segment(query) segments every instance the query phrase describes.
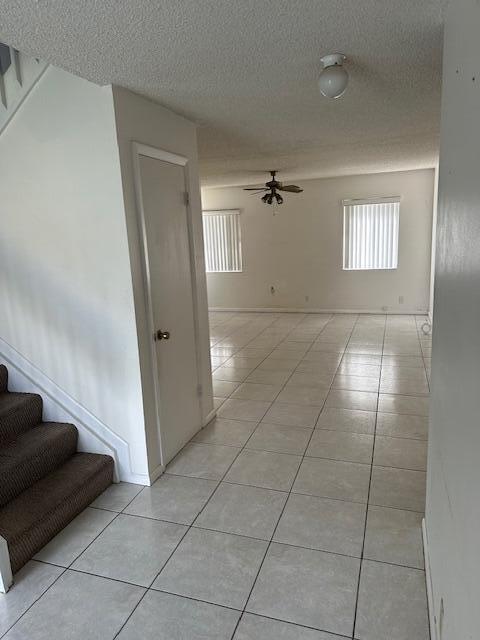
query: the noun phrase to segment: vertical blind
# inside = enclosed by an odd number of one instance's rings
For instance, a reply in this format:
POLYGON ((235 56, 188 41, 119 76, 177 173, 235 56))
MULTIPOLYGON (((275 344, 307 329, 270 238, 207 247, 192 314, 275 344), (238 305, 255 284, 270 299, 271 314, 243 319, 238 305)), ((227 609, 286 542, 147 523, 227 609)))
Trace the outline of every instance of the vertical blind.
POLYGON ((398 264, 399 220, 400 197, 393 197, 379 200, 343 200, 344 224, 343 247, 343 269, 348 270, 381 269, 396 269, 398 264))
POLYGON ((230 210, 226 211, 203 211, 203 222, 206 268, 207 273, 220 272, 242 272, 241 238, 240 221, 240 212, 237 210, 230 210))

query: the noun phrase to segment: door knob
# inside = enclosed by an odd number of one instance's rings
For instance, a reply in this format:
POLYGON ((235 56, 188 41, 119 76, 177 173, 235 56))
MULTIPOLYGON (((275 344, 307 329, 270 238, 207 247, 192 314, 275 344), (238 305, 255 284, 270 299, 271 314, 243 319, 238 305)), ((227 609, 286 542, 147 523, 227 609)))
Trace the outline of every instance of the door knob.
POLYGON ((167 331, 158 330, 155 334, 154 339, 157 340, 163 340, 161 339, 168 340, 170 337, 170 333, 171 332, 167 331))

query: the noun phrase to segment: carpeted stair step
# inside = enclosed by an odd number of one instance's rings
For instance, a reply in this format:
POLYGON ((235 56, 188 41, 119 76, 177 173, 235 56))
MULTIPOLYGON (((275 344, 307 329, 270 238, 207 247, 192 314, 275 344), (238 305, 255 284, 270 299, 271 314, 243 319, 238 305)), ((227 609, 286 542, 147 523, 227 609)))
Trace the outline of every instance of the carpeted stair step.
POLYGON ((6 392, 7 391, 8 381, 8 372, 7 368, 3 365, 0 364, 0 393, 6 392))
POLYGON ((7 392, 0 394, 0 447, 3 447, 21 434, 30 429, 42 421, 42 411, 43 405, 41 396, 36 394, 7 392))
POLYGON ((4 537, 8 544, 12 569, 14 573, 18 570, 112 483, 114 464, 112 457, 98 454, 77 453, 59 468, 37 482, 0 509, 0 535, 4 537))
POLYGON ((0 507, 16 497, 23 491, 67 461, 76 452, 78 437, 77 428, 70 424, 52 423, 42 423, 23 433, 0 450, 0 507))

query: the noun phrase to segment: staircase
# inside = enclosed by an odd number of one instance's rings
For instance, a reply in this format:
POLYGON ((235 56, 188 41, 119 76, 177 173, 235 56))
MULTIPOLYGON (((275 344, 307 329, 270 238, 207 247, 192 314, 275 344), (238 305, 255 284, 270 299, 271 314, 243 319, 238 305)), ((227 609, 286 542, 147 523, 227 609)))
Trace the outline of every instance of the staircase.
POLYGON ((44 62, 36 58, 27 56, 15 49, 0 42, 0 133, 6 127, 13 116, 24 100, 40 78, 48 65, 44 62))
POLYGON ((0 365, 0 590, 7 590, 11 582, 11 573, 15 573, 48 542, 112 483, 114 462, 110 456, 77 452, 77 429, 74 425, 42 421, 42 398, 36 394, 8 392, 8 372, 5 366, 0 365))

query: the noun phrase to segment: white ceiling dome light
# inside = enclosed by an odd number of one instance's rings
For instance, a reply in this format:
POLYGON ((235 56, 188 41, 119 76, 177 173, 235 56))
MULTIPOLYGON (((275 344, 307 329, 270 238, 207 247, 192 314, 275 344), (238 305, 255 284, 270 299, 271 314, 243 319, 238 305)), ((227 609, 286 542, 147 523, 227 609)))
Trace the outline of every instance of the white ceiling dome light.
POLYGON ((336 53, 327 55, 321 58, 324 67, 319 78, 319 89, 323 96, 330 98, 338 98, 345 92, 348 82, 349 77, 347 72, 343 66, 343 64, 346 59, 345 55, 336 53))

